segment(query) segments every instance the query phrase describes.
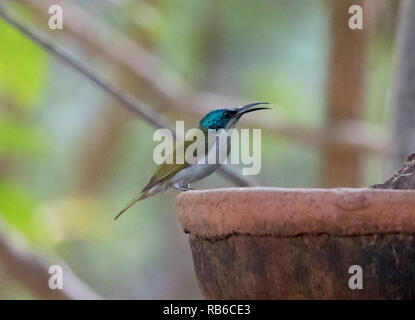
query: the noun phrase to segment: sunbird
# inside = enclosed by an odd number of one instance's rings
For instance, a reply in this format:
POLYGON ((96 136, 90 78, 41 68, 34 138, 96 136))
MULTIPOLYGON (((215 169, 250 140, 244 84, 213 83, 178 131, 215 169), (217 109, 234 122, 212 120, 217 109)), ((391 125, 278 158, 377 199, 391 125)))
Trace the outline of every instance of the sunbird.
MULTIPOLYGON (((197 156, 201 159, 206 161, 198 161, 195 163, 190 163, 186 161, 178 162, 179 156, 177 150, 177 145, 172 156, 174 160, 172 163, 164 163, 160 164, 148 183, 134 199, 133 199, 115 216, 114 221, 137 202, 154 195, 162 191, 166 191, 172 187, 179 190, 184 191, 193 190, 188 186, 193 182, 198 181, 210 175, 220 166, 223 161, 218 160, 213 163, 208 163, 208 158, 211 152, 215 152, 215 157, 220 154, 219 149, 223 147, 219 145, 219 141, 223 141, 223 139, 211 139, 214 141, 208 141, 208 132, 214 130, 215 134, 219 135, 226 132, 234 127, 242 116, 247 113, 260 110, 271 109, 267 107, 255 107, 259 105, 269 104, 266 102, 253 103, 237 108, 216 109, 206 114, 199 122, 199 128, 204 134, 205 140, 199 143, 204 143, 205 153, 197 156)), ((230 139, 225 140, 226 145, 227 157, 230 151, 230 139)), ((183 147, 184 151, 194 142, 192 141, 185 141, 183 147)))

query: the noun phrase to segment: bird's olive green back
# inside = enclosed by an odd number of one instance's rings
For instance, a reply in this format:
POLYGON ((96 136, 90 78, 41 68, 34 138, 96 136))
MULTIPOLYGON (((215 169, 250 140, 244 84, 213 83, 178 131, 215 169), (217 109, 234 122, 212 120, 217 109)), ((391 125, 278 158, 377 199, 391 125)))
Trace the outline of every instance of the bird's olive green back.
MULTIPOLYGON (((172 163, 164 163, 159 165, 156 171, 148 183, 141 192, 146 192, 158 183, 166 181, 170 179, 177 173, 191 165, 184 158, 184 152, 178 155, 175 148, 173 154, 166 158, 170 160, 172 156, 173 158, 172 163)), ((206 134, 204 141, 197 141, 197 143, 204 143, 205 153, 212 148, 214 144, 214 140, 209 142, 206 134)), ((184 151, 195 141, 184 141, 184 151)), ((205 156, 205 154, 197 155, 197 160, 205 156)), ((193 154, 196 156, 196 153, 193 154)))

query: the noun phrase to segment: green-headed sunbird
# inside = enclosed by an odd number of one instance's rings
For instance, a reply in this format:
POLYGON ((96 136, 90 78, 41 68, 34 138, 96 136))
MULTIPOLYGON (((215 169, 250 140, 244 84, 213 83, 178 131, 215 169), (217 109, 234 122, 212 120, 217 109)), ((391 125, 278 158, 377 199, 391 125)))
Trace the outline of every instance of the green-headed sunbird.
MULTIPOLYGON (((198 142, 204 144, 205 153, 197 156, 205 161, 198 161, 195 163, 190 163, 186 160, 182 161, 178 161, 179 157, 176 153, 176 148, 172 156, 174 160, 172 163, 162 163, 157 169, 148 183, 135 198, 130 201, 125 208, 120 211, 115 218, 116 219, 128 209, 137 202, 172 187, 184 191, 191 190, 189 184, 202 179, 213 173, 219 166, 222 162, 219 160, 212 164, 207 161, 210 152, 214 151, 216 155, 219 154, 219 139, 211 139, 214 141, 208 141, 208 132, 213 130, 219 134, 219 132, 225 132, 233 128, 244 114, 259 110, 270 109, 266 107, 255 107, 264 104, 269 104, 266 102, 259 102, 246 105, 242 107, 236 108, 217 109, 210 112, 203 117, 199 123, 199 129, 203 131, 205 137, 204 141, 198 142)), ((193 144, 193 141, 185 141, 183 150, 186 150, 189 145, 193 144)), ((227 138, 226 143, 227 156, 230 151, 230 143, 227 138)))

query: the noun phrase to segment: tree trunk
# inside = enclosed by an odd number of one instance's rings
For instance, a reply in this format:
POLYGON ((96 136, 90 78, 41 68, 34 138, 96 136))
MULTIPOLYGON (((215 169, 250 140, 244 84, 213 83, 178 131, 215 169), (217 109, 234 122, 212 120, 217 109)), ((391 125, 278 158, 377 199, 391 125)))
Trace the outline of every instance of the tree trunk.
MULTIPOLYGON (((326 1, 329 9, 331 40, 327 95, 327 115, 326 130, 327 134, 334 130, 344 121, 356 120, 360 118, 362 109, 365 72, 365 61, 367 42, 367 28, 365 12, 367 8, 367 1, 357 0, 326 1), (348 12, 350 6, 355 4, 361 5, 363 9, 363 16, 364 26, 362 30, 353 30, 349 28, 348 21, 351 16, 348 12)), ((328 141, 322 148, 322 183, 324 187, 355 187, 360 185, 360 164, 358 151, 335 141, 328 141)))
POLYGON ((391 145, 391 154, 390 169, 394 170, 400 167, 409 154, 415 153, 415 1, 411 0, 402 0, 399 14, 399 22, 397 34, 396 51, 396 71, 392 94, 392 106, 394 114, 393 121, 391 145))

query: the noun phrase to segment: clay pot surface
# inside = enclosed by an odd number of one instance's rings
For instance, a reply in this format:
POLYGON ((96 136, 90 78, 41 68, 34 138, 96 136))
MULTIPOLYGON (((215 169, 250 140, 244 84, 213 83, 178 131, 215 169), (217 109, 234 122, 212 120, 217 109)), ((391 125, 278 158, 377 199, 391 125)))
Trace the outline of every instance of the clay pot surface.
POLYGON ((189 233, 189 239, 199 285, 204 296, 210 299, 415 299, 415 191, 356 189, 293 189, 271 188, 230 188, 199 191, 191 191, 180 194, 177 201, 179 219, 185 232, 189 233), (362 267, 363 289, 350 289, 348 280, 357 273, 349 273, 349 268, 354 265, 362 267))

